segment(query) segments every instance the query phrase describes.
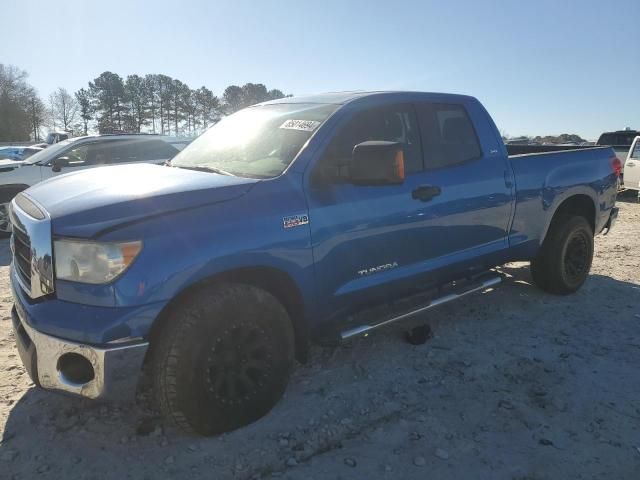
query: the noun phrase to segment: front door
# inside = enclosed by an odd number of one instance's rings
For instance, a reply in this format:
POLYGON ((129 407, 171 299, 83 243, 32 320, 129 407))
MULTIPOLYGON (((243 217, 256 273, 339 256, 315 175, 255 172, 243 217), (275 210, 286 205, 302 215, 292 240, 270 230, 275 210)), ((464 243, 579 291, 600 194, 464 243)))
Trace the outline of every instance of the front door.
POLYGON ((394 104, 357 111, 343 121, 319 160, 313 167, 307 191, 319 303, 323 312, 337 312, 366 303, 372 288, 388 285, 398 272, 419 262, 421 253, 420 240, 416 232, 416 201, 412 199, 412 192, 420 183, 422 160, 419 131, 413 104, 394 104), (348 165, 355 145, 368 140, 398 141, 403 145, 405 164, 405 182, 400 185, 370 186, 357 186, 346 181, 322 175, 323 171, 339 171, 348 165))

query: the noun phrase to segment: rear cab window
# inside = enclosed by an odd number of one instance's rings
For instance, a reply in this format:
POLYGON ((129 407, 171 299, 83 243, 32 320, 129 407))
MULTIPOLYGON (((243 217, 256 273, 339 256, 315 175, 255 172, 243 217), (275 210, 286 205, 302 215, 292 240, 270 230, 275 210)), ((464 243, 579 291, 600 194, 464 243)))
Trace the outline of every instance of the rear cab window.
POLYGON ((425 170, 453 166, 477 159, 482 158, 482 151, 478 137, 472 122, 464 106, 457 104, 448 104, 421 102, 416 105, 422 138, 425 170))

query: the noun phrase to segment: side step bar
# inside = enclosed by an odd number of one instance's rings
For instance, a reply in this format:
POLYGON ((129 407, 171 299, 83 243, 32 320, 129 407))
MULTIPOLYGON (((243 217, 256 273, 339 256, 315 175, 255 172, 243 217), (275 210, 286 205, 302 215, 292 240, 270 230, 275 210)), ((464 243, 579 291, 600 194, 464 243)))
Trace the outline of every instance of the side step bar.
POLYGON ((458 299, 469 294, 477 292, 501 283, 504 277, 499 274, 495 274, 478 281, 467 286, 467 288, 459 292, 450 293, 443 296, 432 299, 427 304, 399 315, 387 319, 372 325, 361 325, 339 333, 342 340, 346 340, 357 336, 366 334, 373 330, 411 317, 438 306, 458 299))

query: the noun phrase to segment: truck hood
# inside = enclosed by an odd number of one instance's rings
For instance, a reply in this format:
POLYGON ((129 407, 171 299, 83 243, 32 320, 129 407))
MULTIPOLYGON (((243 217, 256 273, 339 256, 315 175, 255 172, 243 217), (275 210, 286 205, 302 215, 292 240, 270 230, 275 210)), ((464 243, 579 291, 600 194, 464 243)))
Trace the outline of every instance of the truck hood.
POLYGON ((94 168, 59 176, 40 183, 24 191, 50 214, 54 235, 89 238, 99 235, 102 230, 114 228, 121 224, 134 222, 149 217, 226 201, 243 195, 259 180, 146 164, 94 168))

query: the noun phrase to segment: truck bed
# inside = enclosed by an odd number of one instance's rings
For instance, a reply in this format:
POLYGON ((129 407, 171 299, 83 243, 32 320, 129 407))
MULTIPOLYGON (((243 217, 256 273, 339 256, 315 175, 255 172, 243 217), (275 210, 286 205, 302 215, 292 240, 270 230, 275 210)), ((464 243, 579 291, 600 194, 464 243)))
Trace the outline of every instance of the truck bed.
POLYGON ((552 212, 566 198, 573 195, 582 195, 590 198, 596 208, 594 230, 596 234, 601 231, 615 203, 617 177, 612 174, 611 159, 615 152, 609 147, 592 147, 554 151, 510 155, 509 159, 514 173, 516 189, 516 203, 510 238, 510 245, 533 241, 534 245, 539 244, 547 229, 550 217, 547 212, 552 212))
POLYGON ((507 144, 505 146, 510 157, 515 156, 535 154, 557 152, 580 150, 598 148, 605 148, 591 145, 587 146, 567 145, 523 145, 515 144, 511 145, 507 144))

